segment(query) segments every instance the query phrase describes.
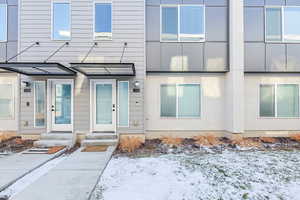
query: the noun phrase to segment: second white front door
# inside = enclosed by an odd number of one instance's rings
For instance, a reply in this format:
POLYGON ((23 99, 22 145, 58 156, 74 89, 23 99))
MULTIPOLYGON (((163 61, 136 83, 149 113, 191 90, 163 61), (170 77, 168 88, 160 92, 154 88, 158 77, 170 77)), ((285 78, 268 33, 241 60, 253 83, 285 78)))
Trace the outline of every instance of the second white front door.
POLYGON ((51 119, 52 123, 51 130, 54 131, 72 131, 73 123, 73 80, 51 80, 51 105, 51 119))
POLYGON ((93 126, 93 131, 97 131, 101 132, 102 131, 114 132, 116 129, 116 80, 107 79, 105 80, 92 80, 91 84, 92 88, 92 104, 93 126))

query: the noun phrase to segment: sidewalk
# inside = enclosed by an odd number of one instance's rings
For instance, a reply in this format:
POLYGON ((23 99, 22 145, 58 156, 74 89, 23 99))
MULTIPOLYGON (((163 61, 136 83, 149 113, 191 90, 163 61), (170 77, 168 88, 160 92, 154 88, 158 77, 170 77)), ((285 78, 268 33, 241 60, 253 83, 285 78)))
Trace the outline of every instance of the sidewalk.
POLYGON ((0 157, 0 192, 13 183, 18 179, 22 177, 33 170, 34 169, 42 165, 55 157, 61 153, 62 152, 57 152, 59 153, 48 155, 50 154, 26 154, 18 153, 14 155, 10 156, 0 157))
POLYGON ((39 179, 24 190, 15 196, 10 199, 12 200, 80 200, 87 200, 90 194, 98 181, 99 177, 110 159, 114 149, 114 147, 109 147, 106 152, 81 152, 81 148, 72 154, 44 176, 39 179))

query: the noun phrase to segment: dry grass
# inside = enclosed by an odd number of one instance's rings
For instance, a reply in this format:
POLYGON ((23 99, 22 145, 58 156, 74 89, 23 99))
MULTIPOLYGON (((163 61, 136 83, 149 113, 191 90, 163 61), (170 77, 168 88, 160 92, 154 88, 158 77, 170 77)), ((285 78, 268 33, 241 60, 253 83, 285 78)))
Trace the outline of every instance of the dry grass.
POLYGON ((291 139, 295 141, 300 142, 300 133, 296 134, 294 134, 290 136, 291 139))
POLYGON ((10 133, 4 133, 6 132, 2 133, 0 131, 0 142, 6 141, 14 137, 15 137, 15 135, 10 133))
POLYGON ((123 136, 125 137, 121 137, 120 142, 118 148, 120 151, 125 152, 131 153, 134 152, 134 151, 142 146, 143 142, 139 137, 129 136, 123 136))
POLYGON ((105 152, 107 150, 108 146, 87 146, 89 147, 85 147, 82 151, 83 152, 105 152))
POLYGON ((273 144, 277 142, 277 139, 276 138, 268 137, 261 137, 259 138, 261 142, 262 141, 264 143, 268 143, 273 144))
POLYGON ((163 144, 171 145, 174 146, 178 146, 182 144, 183 140, 182 138, 178 138, 172 137, 168 136, 170 137, 163 137, 161 140, 163 144))
POLYGON ((65 146, 57 146, 49 148, 48 152, 46 153, 49 154, 53 154, 58 152, 65 148, 65 146))
POLYGON ((235 136, 231 141, 231 143, 242 147, 258 147, 258 148, 262 146, 261 142, 254 140, 256 139, 250 138, 245 138, 241 136, 235 136))
POLYGON ((204 146, 213 146, 221 144, 220 140, 215 136, 213 135, 208 135, 206 136, 197 136, 192 139, 194 139, 196 144, 204 146))

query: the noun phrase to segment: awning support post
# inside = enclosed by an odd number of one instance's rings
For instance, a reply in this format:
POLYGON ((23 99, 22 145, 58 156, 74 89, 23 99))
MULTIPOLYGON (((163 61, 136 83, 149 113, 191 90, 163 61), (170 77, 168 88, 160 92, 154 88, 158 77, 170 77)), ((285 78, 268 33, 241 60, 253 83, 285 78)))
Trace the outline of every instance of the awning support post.
POLYGON ((94 45, 92 45, 85 57, 82 59, 81 63, 84 63, 92 51, 94 47, 95 47, 99 44, 96 42, 95 41, 94 45))
POLYGON ((7 63, 11 60, 15 58, 25 52, 31 48, 36 45, 37 45, 41 44, 38 42, 36 42, 27 47, 23 50, 17 54, 10 58, 5 61, 7 63))
POLYGON ((50 59, 57 53, 65 46, 69 45, 69 42, 66 42, 62 45, 55 51, 45 60, 44 61, 45 63, 50 59))

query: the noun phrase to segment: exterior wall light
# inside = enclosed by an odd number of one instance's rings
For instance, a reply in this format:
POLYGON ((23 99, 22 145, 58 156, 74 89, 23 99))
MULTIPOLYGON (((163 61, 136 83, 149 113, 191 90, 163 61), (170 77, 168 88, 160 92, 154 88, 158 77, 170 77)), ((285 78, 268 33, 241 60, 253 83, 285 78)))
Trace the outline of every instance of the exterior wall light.
POLYGON ((133 92, 138 93, 140 92, 140 82, 138 81, 134 81, 133 84, 133 92))

